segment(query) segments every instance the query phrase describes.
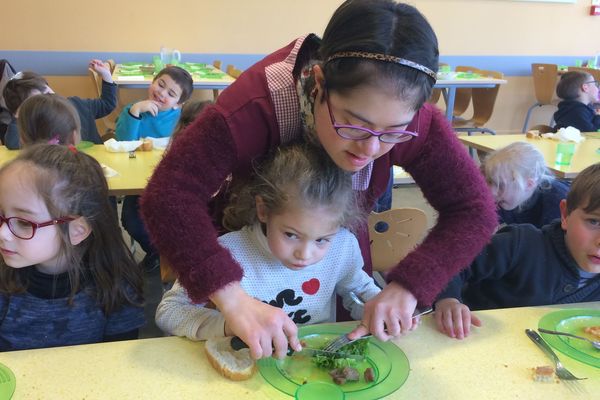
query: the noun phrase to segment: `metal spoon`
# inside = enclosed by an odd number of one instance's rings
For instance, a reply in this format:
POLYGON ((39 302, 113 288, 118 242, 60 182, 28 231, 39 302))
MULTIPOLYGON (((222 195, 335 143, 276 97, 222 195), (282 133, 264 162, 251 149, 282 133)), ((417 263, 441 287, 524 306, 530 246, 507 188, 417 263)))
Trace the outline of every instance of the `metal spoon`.
POLYGON ((541 328, 537 329, 543 333, 555 335, 560 335, 574 338, 586 341, 592 344, 593 347, 599 350, 600 350, 600 341, 594 341, 587 338, 568 333, 564 332, 549 330, 541 328))

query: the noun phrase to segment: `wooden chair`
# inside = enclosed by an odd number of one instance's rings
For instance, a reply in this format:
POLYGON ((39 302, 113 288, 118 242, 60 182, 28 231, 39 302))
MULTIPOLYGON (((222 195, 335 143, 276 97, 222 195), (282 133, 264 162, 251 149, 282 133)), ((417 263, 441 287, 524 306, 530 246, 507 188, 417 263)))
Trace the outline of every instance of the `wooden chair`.
MULTIPOLYGON (((437 104, 442 93, 442 89, 438 89, 434 88, 430 97, 427 101, 428 103, 433 104, 437 104)), ((439 63, 439 67, 441 68, 442 66, 446 66, 449 64, 443 63, 439 63)))
POLYGON ((160 270, 161 282, 162 282, 164 286, 172 284, 177 278, 176 274, 171 267, 169 262, 162 256, 160 256, 160 270))
POLYGON ((398 208, 385 211, 381 213, 371 213, 368 218, 368 224, 370 243, 370 248, 374 277, 382 287, 384 283, 380 272, 384 272, 394 267, 412 250, 420 243, 426 232, 427 228, 427 218, 425 214, 422 210, 414 208, 398 208), (382 225, 385 229, 381 229, 382 225))
POLYGON ((242 71, 236 68, 232 65, 228 65, 226 71, 227 74, 237 79, 242 73, 242 71))
MULTIPOLYGON (((104 130, 100 134, 103 141, 105 141, 111 138, 114 138, 114 134, 116 127, 116 117, 111 116, 115 114, 118 115, 114 111, 105 117, 101 118, 101 121, 104 126, 104 130)), ((98 98, 101 97, 102 91, 102 78, 97 72, 90 68, 88 68, 89 75, 91 79, 94 86, 94 90, 98 98)))
MULTIPOLYGON (((465 132, 469 135, 474 132, 489 133, 495 135, 495 131, 483 126, 488 122, 491 117, 499 90, 500 85, 496 85, 491 88, 472 88, 473 114, 472 119, 461 121, 453 121, 453 128, 458 132, 465 132)), ((480 75, 499 79, 503 79, 503 73, 495 71, 479 70, 478 72, 480 75)))
MULTIPOLYGON (((222 63, 221 60, 217 60, 213 61, 213 66, 216 68, 220 70, 221 68, 222 63)), ((216 101, 219 94, 219 90, 217 89, 213 89, 213 100, 216 101)))
POLYGON ((111 74, 114 72, 116 66, 116 62, 112 59, 107 59, 106 62, 109 66, 109 67, 111 74))
POLYGON ((522 131, 526 133, 528 124, 532 111, 537 107, 541 107, 547 105, 552 105, 552 101, 556 86, 558 77, 558 68, 556 64, 552 64, 532 63, 531 68, 536 100, 536 102, 528 109, 522 131))
MULTIPOLYGON (((461 120, 461 116, 465 113, 469 106, 471 102, 472 94, 472 88, 461 88, 456 90, 454 106, 453 113, 453 119, 461 120)), ((469 66, 457 66, 455 69, 456 72, 466 72, 479 73, 479 69, 475 67, 469 66)))

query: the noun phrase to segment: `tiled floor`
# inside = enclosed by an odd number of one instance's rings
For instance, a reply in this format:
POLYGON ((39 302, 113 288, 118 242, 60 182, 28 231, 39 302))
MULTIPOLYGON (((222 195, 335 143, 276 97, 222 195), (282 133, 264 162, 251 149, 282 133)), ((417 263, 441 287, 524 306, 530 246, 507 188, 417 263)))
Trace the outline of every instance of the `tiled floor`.
MULTIPOLYGON (((159 336, 163 335, 162 331, 155 325, 154 319, 156 308, 162 297, 163 290, 159 270, 145 274, 145 291, 146 301, 145 312, 147 320, 147 324, 140 332, 140 338, 146 338, 159 336)), ((394 188, 393 195, 393 208, 408 207, 420 208, 426 213, 428 220, 428 226, 432 227, 435 223, 437 215, 430 205, 425 201, 419 188, 414 185, 401 185, 394 188)), ((136 245, 135 257, 137 261, 141 261, 144 256, 144 252, 136 245)), ((129 236, 124 232, 126 243, 130 241, 129 236)))

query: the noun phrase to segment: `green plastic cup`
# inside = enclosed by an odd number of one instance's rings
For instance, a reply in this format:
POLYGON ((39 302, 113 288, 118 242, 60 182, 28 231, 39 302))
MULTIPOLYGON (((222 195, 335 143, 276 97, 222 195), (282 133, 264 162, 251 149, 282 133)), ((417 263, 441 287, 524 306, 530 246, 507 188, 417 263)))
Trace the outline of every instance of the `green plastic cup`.
POLYGON ((567 166, 571 164, 572 158, 575 151, 575 143, 569 142, 558 142, 556 150, 556 156, 555 163, 558 165, 563 165, 567 166))
POLYGON ((583 61, 584 60, 578 59, 576 60, 575 61, 575 66, 578 67, 582 67, 583 61))
POLYGON ((295 399, 300 400, 344 400, 345 394, 341 388, 338 385, 331 383, 316 381, 318 382, 307 383, 299 386, 295 393, 295 399))

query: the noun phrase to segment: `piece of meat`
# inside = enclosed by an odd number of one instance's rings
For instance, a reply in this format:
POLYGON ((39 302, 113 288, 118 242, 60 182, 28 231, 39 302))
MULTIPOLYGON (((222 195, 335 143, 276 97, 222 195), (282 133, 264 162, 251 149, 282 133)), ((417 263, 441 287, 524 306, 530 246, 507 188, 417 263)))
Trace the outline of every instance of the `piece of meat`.
POLYGON ((350 367, 347 366, 342 369, 342 373, 343 375, 347 381, 358 381, 360 378, 360 374, 358 370, 354 368, 350 367))
POLYGON ((374 381, 375 379, 374 373, 373 369, 369 367, 370 368, 365 369, 364 374, 364 380, 369 383, 374 381))

